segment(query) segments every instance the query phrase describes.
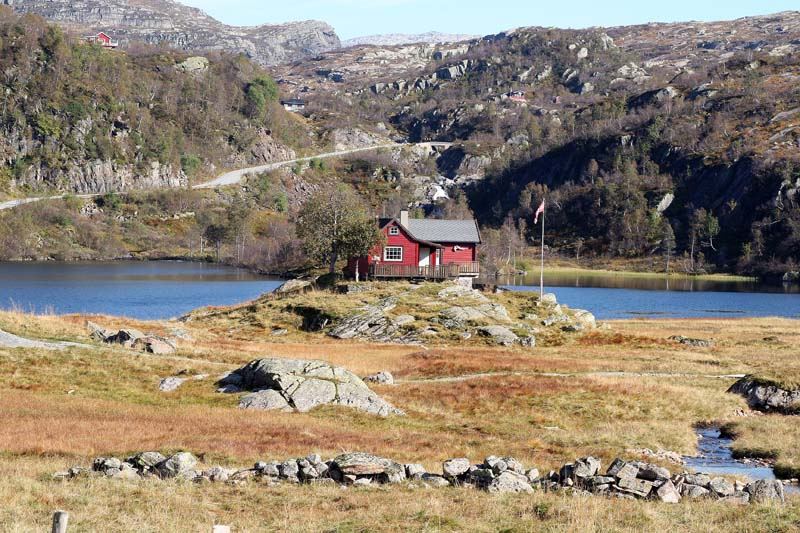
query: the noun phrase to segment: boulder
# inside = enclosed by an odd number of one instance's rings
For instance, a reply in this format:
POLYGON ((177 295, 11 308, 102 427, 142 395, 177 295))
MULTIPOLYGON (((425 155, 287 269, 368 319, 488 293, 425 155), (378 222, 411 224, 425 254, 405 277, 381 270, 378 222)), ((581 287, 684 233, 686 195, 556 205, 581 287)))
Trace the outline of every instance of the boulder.
POLYGON ((150 452, 142 452, 128 458, 125 462, 132 465, 136 469, 141 472, 151 471, 166 460, 165 456, 158 452, 148 451, 150 452))
POLYGON ((192 74, 199 74, 205 72, 209 67, 210 63, 207 58, 200 56, 194 56, 188 58, 184 61, 176 65, 176 69, 182 72, 192 74))
POLYGON ((728 389, 728 392, 738 394, 746 398, 749 406, 754 409, 765 411, 774 411, 786 414, 795 414, 800 413, 800 390, 789 390, 783 389, 775 384, 767 382, 762 382, 752 378, 747 377, 741 379, 728 389))
POLYGON ((287 281, 275 289, 273 293, 281 296, 293 293, 303 292, 310 289, 313 285, 312 281, 295 279, 287 281))
POLYGON ((771 501, 785 502, 785 497, 783 484, 778 480, 758 480, 748 484, 745 488, 745 492, 749 494, 752 500, 757 503, 761 503, 771 501))
POLYGON ((684 478, 685 483, 698 486, 707 489, 709 488, 711 481, 710 475, 702 474, 686 474, 684 478))
POLYGON ((187 452, 181 452, 171 456, 154 467, 162 478, 168 478, 183 477, 192 472, 198 461, 196 457, 187 452))
POLYGON ((406 476, 410 479, 419 479, 423 477, 427 473, 425 469, 422 465, 418 464, 407 464, 405 466, 406 472, 406 476))
POLYGON ((161 380, 159 384, 159 390, 163 392, 171 392, 176 390, 186 381, 182 378, 176 377, 168 377, 161 380))
POLYGON ((533 490, 526 476, 507 469, 490 482, 487 488, 488 491, 494 493, 531 493, 533 490))
POLYGON ((176 352, 176 346, 169 340, 161 337, 149 335, 137 339, 133 342, 132 347, 151 354, 158 355, 169 355, 176 352))
POLYGON ((638 467, 632 463, 628 463, 620 459, 616 459, 610 466, 606 475, 618 478, 636 478, 638 474, 638 467))
POLYGON ((599 459, 592 457, 587 457, 578 460, 573 464, 572 471, 573 477, 577 479, 586 479, 595 476, 599 472, 601 464, 599 459))
POLYGON ((687 483, 684 483, 681 489, 681 495, 688 498, 693 499, 701 498, 706 496, 711 492, 705 488, 700 486, 687 483))
POLYGON ((626 477, 624 478, 620 478, 617 483, 617 487, 622 491, 639 497, 646 498, 649 496, 654 486, 653 482, 648 481, 635 478, 626 477))
POLYGON ((406 470, 404 466, 391 460, 366 453, 359 452, 341 454, 332 460, 330 467, 345 476, 351 475, 359 478, 362 476, 375 476, 375 479, 383 482, 394 483, 403 481, 406 477, 406 470))
POLYGON ((733 484, 729 481, 721 477, 717 477, 712 479, 709 484, 709 489, 715 494, 720 497, 724 497, 731 496, 735 493, 735 489, 733 484))
POLYGON ((551 293, 545 293, 545 294, 541 296, 540 301, 541 304, 554 306, 558 304, 558 302, 555 294, 551 293))
POLYGON ((446 487, 451 485, 449 480, 442 476, 431 474, 423 474, 421 478, 422 482, 426 485, 433 487, 446 487))
POLYGON ((222 378, 219 383, 222 387, 230 385, 255 392, 242 398, 239 408, 250 409, 277 410, 305 412, 322 405, 339 405, 353 408, 369 413, 384 416, 403 413, 378 396, 356 375, 343 368, 333 366, 323 361, 280 359, 258 359, 222 378))
POLYGON ((116 344, 120 344, 127 347, 132 347, 136 340, 146 337, 141 331, 134 329, 121 329, 115 334, 111 335, 106 338, 106 343, 116 344))
POLYGON ((662 486, 657 489, 655 494, 658 500, 667 503, 679 503, 681 500, 681 496, 671 480, 667 479, 662 486))
POLYGON ((637 476, 641 479, 652 481, 659 481, 668 480, 671 478, 671 474, 668 469, 655 465, 647 463, 639 464, 639 470, 637 476))
POLYGON ((596 319, 594 315, 588 311, 579 309, 574 311, 573 316, 575 320, 577 325, 587 329, 595 329, 597 326, 596 319))
POLYGON ((456 458, 447 460, 443 464, 443 473, 445 477, 452 478, 456 478, 468 472, 471 465, 469 459, 465 458, 456 458))

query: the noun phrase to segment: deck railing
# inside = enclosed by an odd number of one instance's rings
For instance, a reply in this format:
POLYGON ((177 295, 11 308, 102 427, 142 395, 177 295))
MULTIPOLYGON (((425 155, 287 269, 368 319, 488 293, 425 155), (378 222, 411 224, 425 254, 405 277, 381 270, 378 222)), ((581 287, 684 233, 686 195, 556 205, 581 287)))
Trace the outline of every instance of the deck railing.
POLYGON ((383 263, 370 265, 370 276, 374 278, 396 278, 449 279, 461 277, 477 277, 480 273, 480 266, 478 262, 468 262, 464 263, 454 263, 443 265, 429 266, 396 265, 383 263))

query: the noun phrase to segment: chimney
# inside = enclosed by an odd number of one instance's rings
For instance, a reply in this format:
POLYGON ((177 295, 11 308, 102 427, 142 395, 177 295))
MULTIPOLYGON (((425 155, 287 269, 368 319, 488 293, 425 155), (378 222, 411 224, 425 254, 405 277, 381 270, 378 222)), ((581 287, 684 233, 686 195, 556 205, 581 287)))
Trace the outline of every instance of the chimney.
POLYGON ((409 212, 406 210, 402 210, 400 213, 400 223, 404 228, 408 228, 409 220, 409 212))

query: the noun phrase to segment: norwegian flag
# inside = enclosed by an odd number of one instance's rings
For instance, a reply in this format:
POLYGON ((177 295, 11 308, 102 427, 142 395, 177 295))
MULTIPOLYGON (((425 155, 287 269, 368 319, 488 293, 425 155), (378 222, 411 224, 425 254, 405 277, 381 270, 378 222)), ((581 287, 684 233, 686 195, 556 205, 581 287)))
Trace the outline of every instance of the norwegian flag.
POLYGON ((545 200, 543 200, 541 204, 537 210, 535 214, 534 225, 538 223, 539 217, 540 215, 544 214, 545 210, 545 200))

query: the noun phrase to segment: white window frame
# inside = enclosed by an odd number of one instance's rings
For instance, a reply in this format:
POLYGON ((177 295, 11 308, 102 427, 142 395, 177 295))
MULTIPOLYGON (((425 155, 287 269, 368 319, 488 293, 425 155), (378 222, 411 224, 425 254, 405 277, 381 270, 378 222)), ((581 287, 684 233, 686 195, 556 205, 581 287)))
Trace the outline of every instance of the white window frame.
POLYGON ((404 250, 402 246, 385 246, 384 249, 384 261, 389 262, 403 262, 404 250), (389 258, 389 250, 396 251, 394 250, 399 250, 399 258, 389 258))
POLYGON ((400 235, 400 231, 399 227, 395 226, 389 228, 389 235, 391 236, 395 236, 400 235))

